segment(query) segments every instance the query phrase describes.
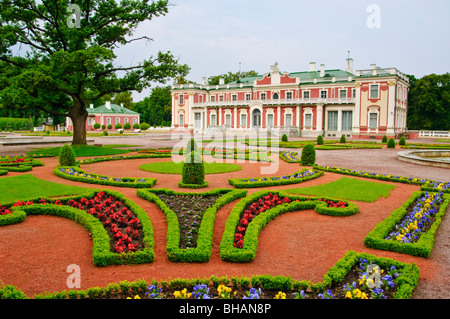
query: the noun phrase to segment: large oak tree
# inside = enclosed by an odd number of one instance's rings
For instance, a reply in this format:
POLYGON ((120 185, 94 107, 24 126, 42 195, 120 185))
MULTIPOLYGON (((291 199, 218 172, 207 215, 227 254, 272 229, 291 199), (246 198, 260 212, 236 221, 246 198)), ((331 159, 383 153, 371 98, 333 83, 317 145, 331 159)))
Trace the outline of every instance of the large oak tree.
POLYGON ((131 65, 117 65, 114 50, 138 40, 151 41, 148 36, 133 37, 138 25, 155 17, 167 14, 169 5, 168 1, 124 0, 78 0, 74 1, 62 0, 0 0, 0 71, 7 74, 7 84, 1 92, 3 105, 27 107, 44 111, 53 115, 70 117, 74 126, 73 144, 86 144, 86 121, 88 114, 86 108, 90 103, 106 95, 129 91, 140 91, 155 82, 164 83, 171 78, 186 75, 189 70, 188 66, 179 64, 177 59, 170 52, 157 52, 140 63, 131 65))

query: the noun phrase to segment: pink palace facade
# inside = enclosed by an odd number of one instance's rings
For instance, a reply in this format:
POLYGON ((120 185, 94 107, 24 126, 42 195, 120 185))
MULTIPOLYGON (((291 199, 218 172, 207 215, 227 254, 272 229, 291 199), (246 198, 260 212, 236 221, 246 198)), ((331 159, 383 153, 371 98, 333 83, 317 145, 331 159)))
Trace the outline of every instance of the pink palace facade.
POLYGON ((288 73, 280 71, 277 63, 270 67, 270 72, 257 76, 244 78, 232 83, 215 85, 208 85, 203 77, 202 83, 177 85, 172 85, 172 130, 183 128, 196 133, 219 128, 223 131, 231 130, 241 134, 249 131, 278 129, 293 136, 315 137, 322 133, 324 137, 339 137, 343 134, 355 138, 380 138, 384 135, 394 137, 406 131, 408 77, 395 68, 380 68, 373 64, 366 70, 353 71, 353 59, 348 58, 345 70, 337 69, 325 69, 325 65, 316 66, 316 62, 311 62, 308 71, 288 73))

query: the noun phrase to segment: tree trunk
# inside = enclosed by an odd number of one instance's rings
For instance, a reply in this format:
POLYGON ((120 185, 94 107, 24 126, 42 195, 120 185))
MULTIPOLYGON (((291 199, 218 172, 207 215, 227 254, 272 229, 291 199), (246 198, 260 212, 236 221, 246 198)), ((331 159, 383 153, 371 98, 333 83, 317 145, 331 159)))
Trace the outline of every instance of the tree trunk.
POLYGON ((86 145, 87 141, 86 136, 87 136, 86 125, 86 120, 88 116, 88 113, 84 105, 78 101, 74 100, 74 108, 69 111, 69 117, 71 118, 73 125, 73 136, 72 145, 86 145))

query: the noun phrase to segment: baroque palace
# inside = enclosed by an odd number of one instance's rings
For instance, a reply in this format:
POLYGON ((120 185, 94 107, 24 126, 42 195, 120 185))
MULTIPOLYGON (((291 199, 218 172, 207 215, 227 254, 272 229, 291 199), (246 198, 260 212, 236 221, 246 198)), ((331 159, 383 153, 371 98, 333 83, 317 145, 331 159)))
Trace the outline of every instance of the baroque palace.
POLYGON ((409 78, 395 68, 381 68, 373 64, 367 70, 353 70, 353 59, 347 58, 345 70, 337 69, 326 69, 322 63, 318 68, 315 62, 311 62, 308 71, 288 73, 280 71, 277 63, 270 67, 270 72, 258 76, 242 78, 237 81, 225 84, 222 80, 219 85, 208 85, 204 77, 201 83, 176 85, 172 85, 172 130, 183 128, 195 133, 206 133, 220 130, 224 132, 233 131, 238 134, 254 131, 273 130, 293 136, 315 137, 321 134, 325 137, 339 137, 343 134, 348 137, 359 138, 380 138, 384 135, 395 137, 406 131, 407 105, 407 96, 409 85, 409 78))

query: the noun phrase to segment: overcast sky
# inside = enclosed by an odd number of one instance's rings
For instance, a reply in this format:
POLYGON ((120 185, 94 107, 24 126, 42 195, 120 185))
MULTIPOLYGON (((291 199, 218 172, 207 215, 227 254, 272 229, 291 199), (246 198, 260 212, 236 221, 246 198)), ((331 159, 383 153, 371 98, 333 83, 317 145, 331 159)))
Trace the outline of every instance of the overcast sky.
MULTIPOLYGON (((226 0, 173 0, 167 15, 155 18, 138 27, 134 36, 146 35, 154 40, 150 43, 136 42, 132 45, 117 51, 120 65, 130 65, 160 51, 170 51, 179 58, 179 62, 188 65, 191 69, 188 79, 195 82, 201 82, 201 78, 231 72, 254 70, 260 74, 268 72, 271 65, 278 61, 280 71, 295 72, 308 70, 309 62, 324 63, 327 69, 344 69, 348 51, 354 60, 355 69, 368 69, 372 62, 383 68, 394 67, 407 74, 413 74, 418 78, 431 73, 442 74, 450 71, 449 53, 450 49, 450 0, 316 0, 312 1, 294 0, 226 0)), ((150 93, 146 91, 133 94, 135 103, 150 93)))

